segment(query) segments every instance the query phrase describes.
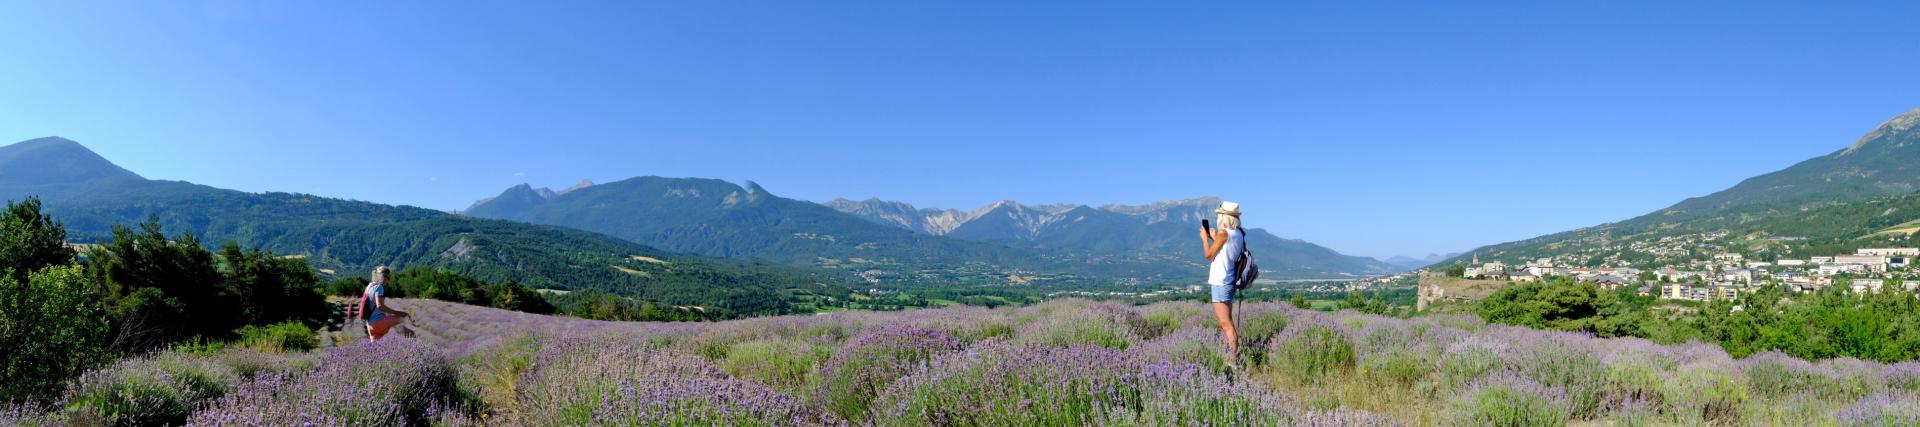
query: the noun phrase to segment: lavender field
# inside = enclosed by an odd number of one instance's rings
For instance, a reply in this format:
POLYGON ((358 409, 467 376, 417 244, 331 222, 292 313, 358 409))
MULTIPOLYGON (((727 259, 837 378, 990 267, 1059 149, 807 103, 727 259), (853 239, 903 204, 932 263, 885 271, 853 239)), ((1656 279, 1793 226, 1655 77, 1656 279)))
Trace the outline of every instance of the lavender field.
POLYGON ((268 353, 231 349, 210 352, 173 351, 121 362, 78 379, 58 405, 0 408, 0 425, 441 425, 778 425, 970 426, 975 425, 1789 425, 1899 426, 1920 424, 1920 363, 1884 364, 1847 359, 1810 362, 1772 353, 1736 360, 1711 344, 1664 346, 1637 339, 1607 339, 1486 324, 1472 317, 1440 316, 1400 319, 1352 313, 1320 313, 1273 303, 1243 306, 1241 327, 1252 342, 1242 367, 1227 366, 1208 308, 1196 303, 1164 303, 1142 307, 1074 299, 1000 310, 969 307, 890 313, 858 312, 707 323, 614 323, 551 317, 424 300, 404 300, 395 305, 416 313, 416 337, 364 344, 349 334, 329 334, 321 350, 305 353, 268 353))

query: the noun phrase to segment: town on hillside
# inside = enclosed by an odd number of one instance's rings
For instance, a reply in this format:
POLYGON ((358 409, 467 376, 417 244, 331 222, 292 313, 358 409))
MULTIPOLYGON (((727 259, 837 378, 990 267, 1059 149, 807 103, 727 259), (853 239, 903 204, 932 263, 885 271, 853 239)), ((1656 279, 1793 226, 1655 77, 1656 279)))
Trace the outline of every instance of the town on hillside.
MULTIPOLYGON (((1920 248, 1901 247, 1897 248, 1863 248, 1850 255, 1819 256, 1803 259, 1753 260, 1737 253, 1723 253, 1685 264, 1682 268, 1670 266, 1652 270, 1644 270, 1628 267, 1573 267, 1553 258, 1542 258, 1519 265, 1510 265, 1499 261, 1481 262, 1476 256, 1471 264, 1457 265, 1451 273, 1470 279, 1530 282, 1548 276, 1563 276, 1611 290, 1633 287, 1642 296, 1656 296, 1663 299, 1705 301, 1720 299, 1730 300, 1769 284, 1779 284, 1797 292, 1813 292, 1836 286, 1858 293, 1879 292, 1891 284, 1910 291, 1920 285, 1920 281, 1903 280, 1914 268, 1915 259, 1920 257, 1920 248)), ((1422 292, 1445 292, 1438 288, 1422 292)))

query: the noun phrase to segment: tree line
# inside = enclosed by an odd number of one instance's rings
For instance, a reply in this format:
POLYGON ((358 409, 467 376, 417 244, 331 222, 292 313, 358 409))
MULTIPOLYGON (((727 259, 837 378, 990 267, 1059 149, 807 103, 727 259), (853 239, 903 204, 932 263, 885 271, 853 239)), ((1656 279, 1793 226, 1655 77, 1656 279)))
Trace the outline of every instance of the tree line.
POLYGON ((245 326, 292 322, 313 327, 323 322, 330 311, 317 291, 318 277, 303 260, 282 258, 258 249, 246 250, 230 242, 217 253, 207 250, 191 232, 169 237, 155 221, 112 228, 112 241, 80 251, 67 243, 66 228, 42 212, 40 200, 33 197, 19 203, 9 202, 0 216, 0 349, 0 401, 46 400, 59 394, 68 379, 118 357, 139 354, 191 339, 231 339, 245 326))
POLYGON ((1717 343, 1737 358, 1770 350, 1808 359, 1848 357, 1889 362, 1920 359, 1920 295, 1905 290, 1900 280, 1891 280, 1879 293, 1852 293, 1844 282, 1810 294, 1797 293, 1781 286, 1765 285, 1734 300, 1664 302, 1626 288, 1609 292, 1589 283, 1577 283, 1566 277, 1550 277, 1542 282, 1510 285, 1477 304, 1476 311, 1489 322, 1531 327, 1586 332, 1604 337, 1635 336, 1670 345, 1691 340, 1717 343))
MULTIPOLYGON (((106 243, 80 247, 70 244, 67 228, 42 211, 42 201, 31 197, 0 210, 0 350, 0 402, 48 401, 59 396, 70 379, 112 361, 187 343, 219 343, 278 330, 312 330, 326 325, 335 312, 324 295, 358 297, 367 281, 353 276, 324 282, 305 258, 280 256, 258 248, 246 249, 231 241, 216 251, 207 249, 193 232, 168 235, 155 217, 134 225, 114 225, 106 243)), ((714 314, 635 300, 598 291, 576 292, 554 304, 541 293, 513 281, 490 282, 462 273, 429 266, 401 270, 389 284, 392 297, 434 299, 541 314, 564 314, 603 320, 710 320, 714 314)))

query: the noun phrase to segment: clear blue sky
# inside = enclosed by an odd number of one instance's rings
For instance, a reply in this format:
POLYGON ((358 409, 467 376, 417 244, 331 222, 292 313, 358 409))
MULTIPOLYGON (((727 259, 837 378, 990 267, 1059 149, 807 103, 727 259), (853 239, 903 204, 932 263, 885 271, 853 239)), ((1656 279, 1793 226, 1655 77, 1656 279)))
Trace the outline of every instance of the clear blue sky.
POLYGON ((1138 203, 1213 194, 1245 202, 1249 223, 1356 255, 1383 256, 1450 251, 1624 219, 1846 146, 1884 119, 1920 105, 1920 2, 1495 2, 1470 4, 1351 1, 1329 2, 795 2, 328 2, 231 0, 164 2, 0 2, 0 142, 54 135, 75 139, 141 175, 251 191, 288 191, 452 210, 520 182, 561 188, 585 177, 604 182, 645 174, 757 181, 776 194, 808 200, 879 197, 929 207, 973 208, 1004 198, 1033 203, 1138 203))

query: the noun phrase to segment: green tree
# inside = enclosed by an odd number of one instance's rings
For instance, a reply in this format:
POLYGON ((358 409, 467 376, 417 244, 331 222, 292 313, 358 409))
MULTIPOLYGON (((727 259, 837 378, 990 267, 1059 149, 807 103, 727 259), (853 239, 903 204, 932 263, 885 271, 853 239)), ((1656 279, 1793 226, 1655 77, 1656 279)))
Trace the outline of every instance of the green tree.
POLYGON ((105 361, 108 329, 104 308, 80 267, 74 266, 49 267, 33 274, 24 282, 0 274, 0 349, 0 401, 46 400, 57 396, 68 380, 105 361))
POLYGON ((239 295, 241 303, 241 322, 260 326, 291 321, 314 327, 326 319, 329 309, 323 297, 318 292, 319 280, 308 263, 301 259, 281 258, 257 248, 244 252, 237 243, 230 242, 220 251, 228 287, 239 295))
POLYGON ((1304 309, 1311 309, 1310 304, 1305 294, 1303 293, 1295 292, 1289 299, 1290 303, 1297 308, 1304 309))
POLYGON ((557 309, 541 294, 515 282, 489 283, 458 272, 433 268, 408 268, 396 274, 388 290, 388 296, 406 298, 426 298, 540 314, 552 314, 557 309))
POLYGON ((49 216, 40 213, 42 205, 39 199, 30 197, 19 203, 8 202, 4 211, 0 213, 0 270, 12 270, 8 275, 17 282, 26 282, 30 273, 52 266, 72 264, 76 253, 66 244, 66 230, 49 216))
POLYGON ((1464 264, 1457 262, 1451 264, 1446 268, 1445 273, 1446 277, 1459 278, 1464 277, 1466 268, 1464 264))
POLYGON ((183 233, 172 239, 168 239, 155 218, 141 224, 138 230, 124 226, 115 226, 111 243, 95 247, 89 253, 89 275, 104 286, 110 315, 114 323, 113 349, 135 352, 195 336, 226 337, 243 323, 243 306, 237 292, 216 268, 213 254, 202 247, 197 237, 190 233, 183 233))

